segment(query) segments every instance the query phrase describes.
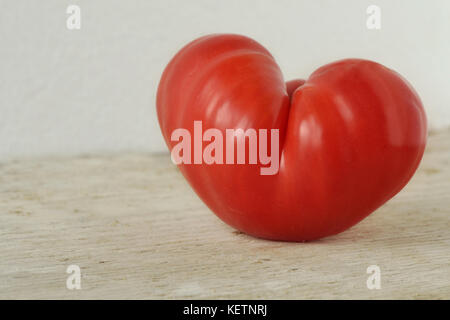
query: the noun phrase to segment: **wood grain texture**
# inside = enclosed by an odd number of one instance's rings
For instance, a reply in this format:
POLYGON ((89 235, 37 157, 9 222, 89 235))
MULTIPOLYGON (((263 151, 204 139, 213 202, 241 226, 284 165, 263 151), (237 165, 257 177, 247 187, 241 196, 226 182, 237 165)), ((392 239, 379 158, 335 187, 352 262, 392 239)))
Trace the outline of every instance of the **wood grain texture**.
POLYGON ((357 299, 450 299, 450 163, 450 130, 430 134, 428 147, 420 169, 406 188, 393 199, 358 225, 339 235, 309 243, 288 243, 267 241, 251 238, 228 227, 212 214, 196 196, 166 155, 132 154, 14 161, 0 165, 0 298, 12 299, 35 298, 41 299, 60 298, 64 299, 119 298, 129 299, 178 298, 229 298, 320 299, 324 298, 357 299), (67 290, 66 285, 66 268, 72 264, 79 265, 82 273, 81 290, 67 290), (369 290, 366 285, 368 265, 378 265, 381 269, 381 290, 369 290))

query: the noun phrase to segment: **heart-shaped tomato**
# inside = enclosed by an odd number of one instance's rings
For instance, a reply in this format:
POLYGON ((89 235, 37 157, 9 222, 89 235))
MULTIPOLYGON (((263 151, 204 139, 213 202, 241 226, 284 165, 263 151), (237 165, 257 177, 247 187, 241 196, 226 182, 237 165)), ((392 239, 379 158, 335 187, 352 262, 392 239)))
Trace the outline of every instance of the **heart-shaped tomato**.
MULTIPOLYGON (((205 161, 179 164, 181 171, 201 199, 226 223, 250 235, 268 239, 294 241, 311 240, 339 233, 357 223, 400 191, 414 174, 422 157, 426 141, 426 117, 420 100, 412 87, 399 74, 375 62, 357 59, 342 60, 320 67, 306 81, 298 80, 285 83, 281 71, 269 52, 254 40, 238 35, 223 34, 206 36, 191 42, 178 52, 165 69, 158 88, 157 109, 160 126, 166 142, 171 150, 180 142, 172 137, 175 130, 182 128, 195 135, 194 122, 201 122, 203 132, 214 127, 226 137, 226 129, 279 130, 279 167, 275 174, 261 175, 261 164, 249 164, 249 146, 245 164, 207 163, 205 161)), ((240 138, 248 142, 249 137, 237 134, 235 144, 240 138)), ((208 144, 204 142, 199 151, 204 151, 208 144)), ((193 146, 189 151, 194 154, 198 147, 193 146)), ((267 150, 275 140, 269 139, 267 150)))

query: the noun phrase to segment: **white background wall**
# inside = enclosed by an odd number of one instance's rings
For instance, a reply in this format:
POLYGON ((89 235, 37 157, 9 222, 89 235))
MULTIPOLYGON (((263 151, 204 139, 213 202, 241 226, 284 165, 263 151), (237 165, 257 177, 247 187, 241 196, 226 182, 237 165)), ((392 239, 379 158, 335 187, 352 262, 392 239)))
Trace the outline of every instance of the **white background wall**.
POLYGON ((252 37, 268 48, 277 60, 287 79, 307 76, 318 66, 340 58, 357 57, 376 60, 398 71, 410 81, 419 93, 424 103, 431 128, 440 128, 450 125, 450 1, 411 1, 356 0, 352 1, 310 0, 282 1, 208 0, 198 1, 128 0, 47 0, 37 1, 15 0, 0 0, 0 159, 58 154, 70 154, 124 151, 166 151, 156 119, 155 104, 156 87, 163 69, 175 52, 186 43, 201 35, 220 32, 239 33, 252 37), (66 7, 75 3, 81 7, 81 29, 69 31, 66 27, 66 7), (381 30, 367 30, 366 25, 366 9, 371 3, 381 7, 381 30))

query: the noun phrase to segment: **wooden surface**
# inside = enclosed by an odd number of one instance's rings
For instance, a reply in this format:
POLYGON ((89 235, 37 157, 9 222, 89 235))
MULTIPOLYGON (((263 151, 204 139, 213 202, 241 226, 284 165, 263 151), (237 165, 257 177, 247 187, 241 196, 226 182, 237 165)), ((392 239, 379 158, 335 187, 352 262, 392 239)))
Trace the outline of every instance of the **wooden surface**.
POLYGON ((155 156, 139 154, 25 160, 0 164, 0 298, 61 298, 65 299, 116 298, 273 298, 277 299, 330 298, 346 299, 350 298, 449 299, 450 295, 450 130, 430 135, 428 147, 420 169, 407 187, 392 200, 358 225, 339 235, 310 243, 287 243, 258 240, 235 231, 216 218, 195 195, 166 155, 155 156), (81 290, 67 290, 66 285, 66 268, 73 263, 81 268, 81 290), (368 290, 366 268, 377 264, 381 270, 381 290, 368 290))

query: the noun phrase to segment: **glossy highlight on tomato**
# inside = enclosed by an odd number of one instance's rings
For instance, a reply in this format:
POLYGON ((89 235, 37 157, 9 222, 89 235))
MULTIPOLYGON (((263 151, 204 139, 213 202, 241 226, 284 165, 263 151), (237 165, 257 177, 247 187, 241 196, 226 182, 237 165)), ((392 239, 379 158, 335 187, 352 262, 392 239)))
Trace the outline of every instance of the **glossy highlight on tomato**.
POLYGON ((222 165, 218 164, 179 164, 180 170, 197 194, 218 217, 234 228, 253 236, 272 240, 299 241, 312 240, 339 233, 356 224, 400 191, 412 177, 420 162, 425 148, 427 127, 425 114, 421 101, 411 85, 396 72, 378 63, 360 59, 345 59, 322 66, 310 75, 308 79, 285 82, 278 66, 271 54, 257 42, 245 36, 229 34, 216 34, 202 37, 189 43, 176 54, 163 72, 157 92, 157 112, 160 126, 168 148, 172 149, 177 142, 171 140, 171 133, 178 128, 193 130, 194 121, 201 120, 205 129, 216 128, 224 132, 228 129, 280 129, 280 163, 278 174, 265 176, 260 174, 259 166, 247 164, 222 165))

